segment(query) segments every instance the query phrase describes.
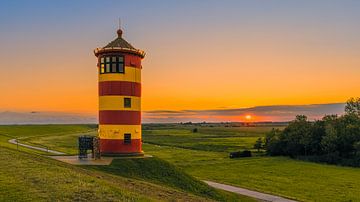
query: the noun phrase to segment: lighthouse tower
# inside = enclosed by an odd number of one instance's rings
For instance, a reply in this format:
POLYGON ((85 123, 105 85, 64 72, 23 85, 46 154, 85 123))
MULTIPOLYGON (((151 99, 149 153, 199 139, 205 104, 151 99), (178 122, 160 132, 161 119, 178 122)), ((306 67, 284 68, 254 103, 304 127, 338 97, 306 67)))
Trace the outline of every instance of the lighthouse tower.
POLYGON ((120 28, 117 32, 117 38, 104 47, 95 49, 94 51, 95 55, 98 59, 98 73, 99 107, 99 127, 98 134, 100 141, 100 149, 101 155, 115 156, 142 155, 141 118, 141 60, 145 57, 145 52, 135 48, 121 37, 123 33, 120 28))

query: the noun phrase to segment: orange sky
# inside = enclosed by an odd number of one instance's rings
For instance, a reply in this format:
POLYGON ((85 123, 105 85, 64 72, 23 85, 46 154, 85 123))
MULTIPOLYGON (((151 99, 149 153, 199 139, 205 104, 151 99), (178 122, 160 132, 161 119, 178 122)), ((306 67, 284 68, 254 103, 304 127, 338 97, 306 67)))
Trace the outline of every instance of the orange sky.
MULTIPOLYGON (((314 21, 306 21, 307 17, 300 15, 287 19, 277 16, 268 16, 264 14, 256 19, 249 18, 238 20, 235 15, 231 22, 223 21, 220 17, 235 14, 230 11, 226 13, 215 13, 219 18, 214 24, 208 22, 216 19, 206 11, 202 11, 203 16, 192 16, 195 20, 190 17, 170 16, 176 23, 167 23, 144 12, 142 18, 149 17, 148 21, 131 20, 134 14, 130 14, 125 18, 124 37, 137 48, 144 49, 148 53, 143 62, 143 89, 142 110, 222 109, 268 105, 327 103, 345 102, 348 98, 359 96, 360 88, 360 47, 358 22, 343 21, 332 21, 331 9, 326 16, 329 20, 314 18, 314 21)), ((90 26, 90 22, 82 27, 78 25, 87 23, 82 19, 60 21, 60 28, 48 25, 52 22, 42 21, 47 16, 37 16, 37 21, 30 30, 28 25, 16 24, 12 27, 4 20, 0 22, 8 28, 0 37, 2 48, 0 52, 0 87, 1 91, 0 110, 37 111, 54 111, 77 112, 95 114, 97 110, 97 78, 96 59, 92 52, 94 48, 104 46, 116 36, 115 16, 104 16, 103 25, 90 26)), ((313 10, 309 15, 319 15, 313 10)), ((59 23, 54 16, 52 23, 59 23)))

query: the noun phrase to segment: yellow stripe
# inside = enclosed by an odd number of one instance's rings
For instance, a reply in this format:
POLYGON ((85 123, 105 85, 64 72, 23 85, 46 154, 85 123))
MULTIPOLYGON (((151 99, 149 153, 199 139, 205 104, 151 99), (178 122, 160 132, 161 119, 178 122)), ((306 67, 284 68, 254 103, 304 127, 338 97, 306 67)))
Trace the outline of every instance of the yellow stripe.
POLYGON ((99 74, 99 82, 104 81, 125 81, 136 82, 141 83, 141 69, 139 68, 137 68, 125 66, 125 73, 111 73, 99 74))
POLYGON ((98 133, 100 138, 105 139, 124 139, 124 134, 126 133, 130 133, 131 135, 131 139, 141 139, 141 125, 99 125, 99 128, 98 133))
POLYGON ((141 99, 140 97, 130 96, 99 96, 99 110, 122 110, 137 111, 141 111, 141 99), (131 108, 124 108, 124 98, 131 98, 131 108))

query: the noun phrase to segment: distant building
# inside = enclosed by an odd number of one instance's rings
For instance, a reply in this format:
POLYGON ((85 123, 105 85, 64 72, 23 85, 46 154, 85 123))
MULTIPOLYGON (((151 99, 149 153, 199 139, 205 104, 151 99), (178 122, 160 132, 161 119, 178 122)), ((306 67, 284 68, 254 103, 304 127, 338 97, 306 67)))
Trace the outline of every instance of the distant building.
POLYGON ((103 48, 98 48, 94 50, 95 55, 98 59, 99 103, 99 125, 100 151, 102 155, 140 155, 143 153, 142 148, 141 116, 141 71, 142 67, 141 62, 145 55, 144 51, 135 48, 122 38, 122 31, 120 28, 117 32, 118 37, 103 48))

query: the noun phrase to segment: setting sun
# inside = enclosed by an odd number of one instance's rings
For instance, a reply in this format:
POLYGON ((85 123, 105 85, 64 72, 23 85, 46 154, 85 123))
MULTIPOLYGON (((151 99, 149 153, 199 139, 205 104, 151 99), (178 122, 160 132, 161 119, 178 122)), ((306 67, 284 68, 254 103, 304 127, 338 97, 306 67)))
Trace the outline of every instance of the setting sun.
POLYGON ((250 115, 246 115, 245 118, 247 120, 251 120, 252 118, 252 116, 250 115))

